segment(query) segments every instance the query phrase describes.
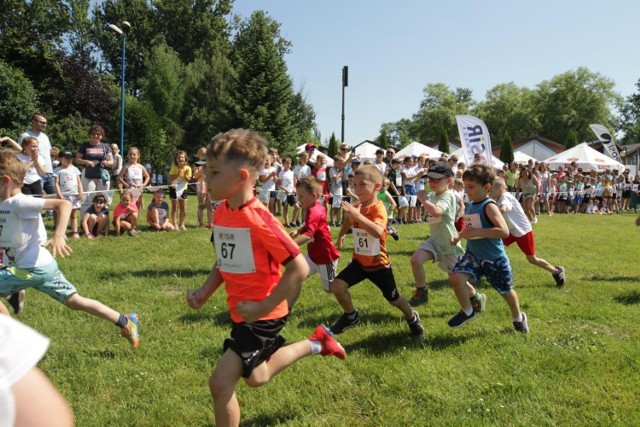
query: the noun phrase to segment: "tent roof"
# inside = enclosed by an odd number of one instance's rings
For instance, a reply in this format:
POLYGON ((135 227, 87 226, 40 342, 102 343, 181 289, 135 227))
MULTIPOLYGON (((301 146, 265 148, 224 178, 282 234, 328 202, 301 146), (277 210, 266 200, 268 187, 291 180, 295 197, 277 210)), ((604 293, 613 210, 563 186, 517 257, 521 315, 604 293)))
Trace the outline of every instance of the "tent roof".
MULTIPOLYGON (((449 157, 450 157, 455 154, 459 159, 465 163, 468 168, 471 164, 467 164, 464 154, 463 148, 459 148, 459 149, 451 153, 449 157)), ((494 169, 501 169, 505 163, 500 160, 500 159, 493 155, 492 156, 492 165, 494 169)))
POLYGON ((551 170, 555 170, 560 166, 565 166, 570 164, 575 161, 578 167, 584 170, 601 170, 612 169, 624 170, 624 165, 593 149, 586 143, 582 143, 561 153, 545 160, 551 170))
POLYGON ((409 143, 410 144, 395 153, 397 154, 393 157, 397 158, 416 155, 416 156, 425 155, 430 158, 438 158, 442 156, 442 152, 441 152, 423 144, 416 142, 409 143))

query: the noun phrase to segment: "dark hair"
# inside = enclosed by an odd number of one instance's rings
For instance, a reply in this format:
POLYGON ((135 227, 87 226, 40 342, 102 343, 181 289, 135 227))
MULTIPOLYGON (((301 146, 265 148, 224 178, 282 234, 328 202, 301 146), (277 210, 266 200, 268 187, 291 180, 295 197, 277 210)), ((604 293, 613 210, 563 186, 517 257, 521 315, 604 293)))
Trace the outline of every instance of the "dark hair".
POLYGON ((95 124, 90 127, 89 135, 91 136, 95 133, 100 133, 104 138, 105 134, 104 129, 101 125, 97 124, 95 124))
POLYGON ((466 181, 472 181, 476 182, 481 185, 489 184, 493 182, 495 178, 495 173, 492 168, 486 165, 474 165, 470 168, 465 170, 463 174, 462 179, 466 181))
POLYGON ((107 200, 105 196, 103 194, 99 193, 93 197, 93 203, 98 203, 96 202, 103 201, 105 204, 107 201, 107 200))

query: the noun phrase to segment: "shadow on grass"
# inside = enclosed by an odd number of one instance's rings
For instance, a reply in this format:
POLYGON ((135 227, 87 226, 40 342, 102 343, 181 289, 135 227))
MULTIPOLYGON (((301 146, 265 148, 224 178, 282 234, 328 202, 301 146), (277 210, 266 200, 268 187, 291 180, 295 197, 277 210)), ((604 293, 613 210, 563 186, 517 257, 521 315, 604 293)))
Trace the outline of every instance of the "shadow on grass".
POLYGON ((194 270, 184 269, 147 269, 145 270, 111 271, 103 273, 97 277, 101 280, 115 280, 127 277, 157 278, 164 277, 190 278, 195 276, 200 277, 205 277, 209 275, 211 271, 210 269, 198 269, 194 270))
POLYGON ((241 427, 251 427, 255 426, 258 427, 277 425, 283 425, 288 424, 294 422, 298 418, 297 414, 281 411, 277 413, 269 415, 264 414, 255 417, 251 419, 241 421, 240 424, 241 427))
POLYGON ((226 310, 215 312, 211 312, 205 311, 199 310, 201 311, 191 311, 182 315, 178 317, 178 320, 184 323, 192 323, 211 322, 217 325, 230 325, 230 313, 226 310))
POLYGON ((606 282, 634 282, 636 283, 640 281, 640 277, 636 276, 605 276, 595 275, 585 280, 597 282, 603 281, 606 282))
POLYGON ((621 304, 629 305, 640 304, 640 292, 636 291, 632 291, 632 292, 614 297, 614 301, 621 304))
POLYGON ((87 356, 91 357, 95 357, 103 359, 115 359, 116 357, 116 353, 110 350, 106 349, 102 350, 83 350, 83 351, 87 356))

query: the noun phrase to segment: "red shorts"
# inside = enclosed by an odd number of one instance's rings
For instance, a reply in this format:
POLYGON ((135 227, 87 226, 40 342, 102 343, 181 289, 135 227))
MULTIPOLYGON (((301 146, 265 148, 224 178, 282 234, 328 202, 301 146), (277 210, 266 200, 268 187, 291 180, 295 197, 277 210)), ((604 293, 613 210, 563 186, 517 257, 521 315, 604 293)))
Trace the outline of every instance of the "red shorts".
POLYGON ((535 248, 534 235, 532 230, 526 234, 520 237, 516 237, 510 234, 507 238, 503 239, 504 245, 508 246, 515 242, 516 242, 518 246, 525 255, 535 255, 535 248))

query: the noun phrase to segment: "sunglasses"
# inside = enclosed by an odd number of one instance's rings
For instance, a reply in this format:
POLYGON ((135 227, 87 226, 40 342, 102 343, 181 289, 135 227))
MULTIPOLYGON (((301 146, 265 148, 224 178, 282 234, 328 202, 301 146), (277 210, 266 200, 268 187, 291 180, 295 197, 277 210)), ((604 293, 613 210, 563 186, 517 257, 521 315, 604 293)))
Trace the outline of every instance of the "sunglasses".
POLYGON ((37 120, 35 121, 42 125, 47 125, 48 123, 47 121, 43 121, 37 120))

